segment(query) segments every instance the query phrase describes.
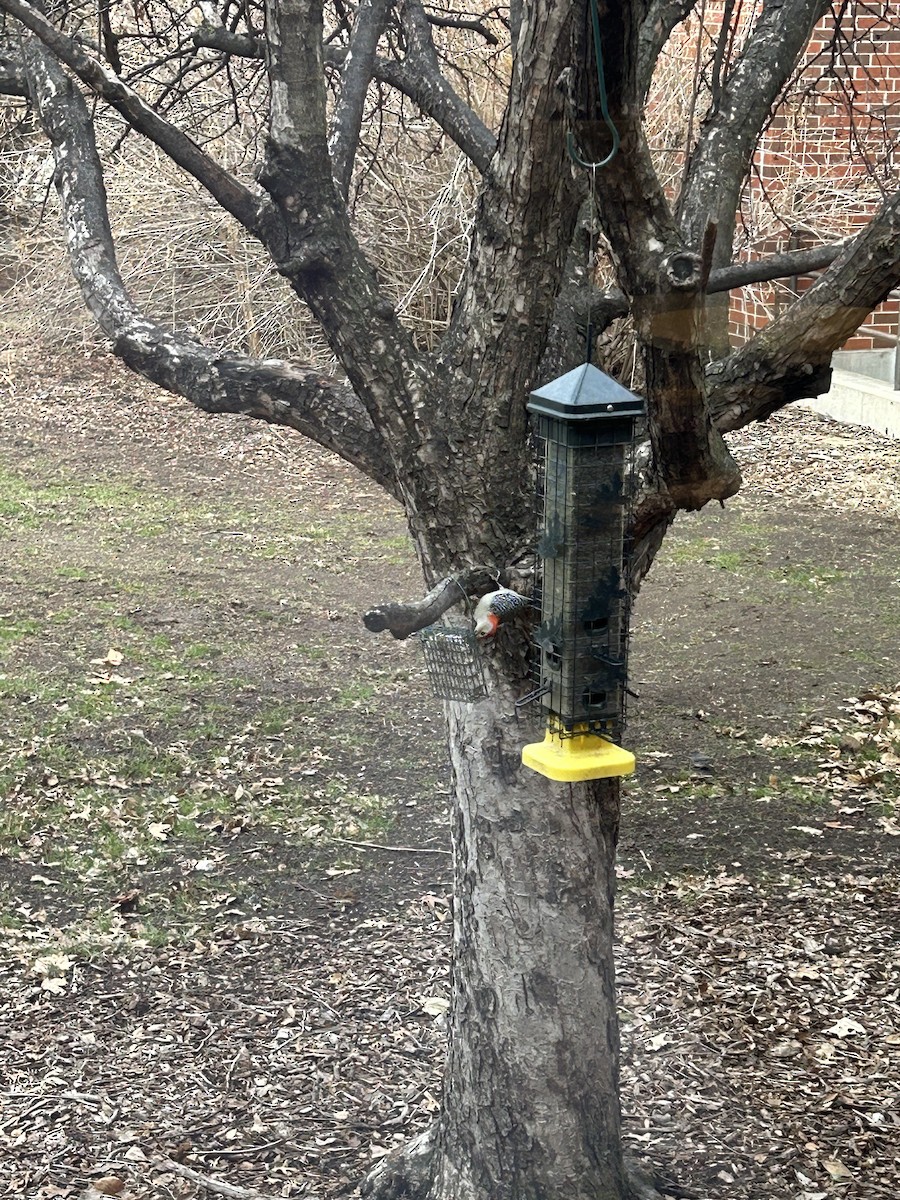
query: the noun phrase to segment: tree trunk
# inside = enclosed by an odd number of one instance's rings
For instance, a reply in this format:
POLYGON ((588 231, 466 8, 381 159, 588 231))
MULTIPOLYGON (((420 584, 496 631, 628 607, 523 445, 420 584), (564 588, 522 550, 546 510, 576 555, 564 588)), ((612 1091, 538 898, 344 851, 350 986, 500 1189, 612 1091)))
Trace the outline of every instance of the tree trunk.
POLYGON ((618 779, 577 785, 553 783, 521 766, 521 745, 539 735, 534 722, 518 720, 509 688, 501 683, 482 703, 449 705, 450 750, 455 784, 453 823, 455 862, 454 973, 444 1113, 436 1129, 375 1169, 363 1192, 377 1198, 411 1196, 439 1200, 618 1200, 629 1195, 621 1155, 618 1092, 618 1039, 612 947, 614 864, 619 804, 618 779))

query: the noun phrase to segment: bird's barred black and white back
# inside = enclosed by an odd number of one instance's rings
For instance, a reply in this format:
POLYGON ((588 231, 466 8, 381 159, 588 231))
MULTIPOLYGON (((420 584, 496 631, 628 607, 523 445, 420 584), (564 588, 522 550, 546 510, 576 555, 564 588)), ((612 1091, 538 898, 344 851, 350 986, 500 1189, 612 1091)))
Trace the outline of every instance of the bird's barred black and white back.
POLYGON ((490 637, 495 633, 500 622, 516 612, 528 607, 531 602, 528 598, 508 588, 500 588, 481 597, 474 611, 475 633, 480 637, 490 637))

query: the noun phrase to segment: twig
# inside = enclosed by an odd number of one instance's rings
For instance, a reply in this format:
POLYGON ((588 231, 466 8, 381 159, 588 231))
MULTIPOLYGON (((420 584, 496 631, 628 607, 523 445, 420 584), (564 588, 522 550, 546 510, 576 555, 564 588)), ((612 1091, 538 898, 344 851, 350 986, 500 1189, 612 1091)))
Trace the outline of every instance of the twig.
POLYGON ((226 1092, 230 1090, 233 1076, 236 1069, 242 1061, 246 1061, 249 1057, 245 1045, 242 1043, 226 1072, 224 1089, 226 1092))
POLYGON ((444 849, 408 846, 398 846, 333 837, 332 841, 358 848, 380 850, 399 853, 425 853, 445 855, 449 855, 453 852, 444 849))
POLYGON ((226 1197, 230 1200, 278 1200, 273 1196, 264 1194, 257 1191, 240 1187, 213 1179, 164 1156, 160 1155, 154 1158, 152 1166, 161 1171, 170 1171, 197 1184, 212 1193, 226 1197))
POLYGON ((83 1093, 76 1091, 67 1091, 62 1093, 63 1098, 74 1101, 84 1103, 102 1105, 104 1102, 103 1097, 93 1094, 83 1093))
POLYGON ((56 1098, 51 1096, 39 1099, 24 1110, 26 1111, 12 1117, 8 1120, 0 1123, 0 1131, 4 1131, 14 1124, 21 1124, 36 1112, 40 1111, 55 1102, 56 1098))
POLYGON ((245 1158, 257 1153, 284 1145, 286 1139, 280 1138, 275 1140, 261 1144, 231 1149, 219 1149, 203 1150, 193 1149, 192 1153, 201 1157, 222 1158, 245 1158))
POLYGON ((328 904, 334 903, 334 897, 329 897, 301 882, 295 881, 294 885, 297 889, 302 890, 314 896, 319 900, 328 904))
POLYGON ((666 927, 689 937, 695 936, 734 948, 745 949, 749 947, 749 943, 743 942, 706 931, 697 927, 686 926, 667 920, 666 927))

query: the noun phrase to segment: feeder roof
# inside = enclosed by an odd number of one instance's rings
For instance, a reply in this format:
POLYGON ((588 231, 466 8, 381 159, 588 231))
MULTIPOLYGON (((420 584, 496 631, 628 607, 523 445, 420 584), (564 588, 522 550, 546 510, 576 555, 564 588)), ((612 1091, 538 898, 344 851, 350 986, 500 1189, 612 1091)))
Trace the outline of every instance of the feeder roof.
POLYGON ((645 412, 644 401, 591 364, 585 363, 531 393, 527 407, 533 413, 570 420, 593 420, 604 418, 638 417, 645 412))

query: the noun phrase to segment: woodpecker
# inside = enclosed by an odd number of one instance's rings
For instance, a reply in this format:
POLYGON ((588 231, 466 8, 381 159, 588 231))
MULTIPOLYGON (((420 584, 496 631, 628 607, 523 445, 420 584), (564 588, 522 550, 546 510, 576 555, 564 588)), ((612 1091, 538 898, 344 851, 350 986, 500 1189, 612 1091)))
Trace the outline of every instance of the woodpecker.
POLYGON ((530 602, 528 598, 508 588, 500 588, 481 597, 474 611, 475 631, 477 636, 485 638, 493 636, 501 622, 511 614, 528 606, 530 602))

